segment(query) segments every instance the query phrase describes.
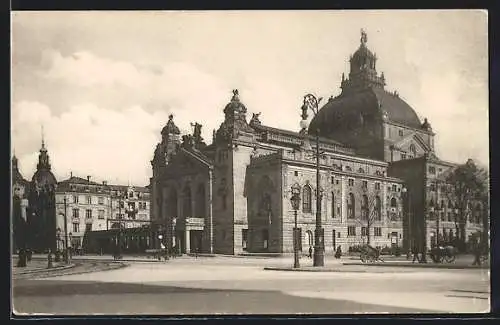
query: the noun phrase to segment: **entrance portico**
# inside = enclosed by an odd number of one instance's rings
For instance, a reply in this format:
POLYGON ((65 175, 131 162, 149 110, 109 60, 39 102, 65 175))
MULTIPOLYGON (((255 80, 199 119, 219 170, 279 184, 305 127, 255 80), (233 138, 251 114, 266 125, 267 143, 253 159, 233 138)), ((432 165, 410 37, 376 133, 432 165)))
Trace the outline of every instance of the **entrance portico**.
POLYGON ((187 253, 204 252, 210 249, 208 247, 204 247, 203 242, 203 235, 205 227, 205 222, 204 218, 192 217, 186 219, 183 224, 177 224, 175 235, 175 242, 176 246, 180 248, 180 253, 187 253))

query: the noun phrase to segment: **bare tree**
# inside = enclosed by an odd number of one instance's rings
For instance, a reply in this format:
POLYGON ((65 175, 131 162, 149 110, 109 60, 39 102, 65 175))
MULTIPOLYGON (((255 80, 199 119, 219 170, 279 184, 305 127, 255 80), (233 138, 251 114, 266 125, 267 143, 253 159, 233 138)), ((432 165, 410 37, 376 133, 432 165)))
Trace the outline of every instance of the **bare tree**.
MULTIPOLYGON (((466 226, 467 220, 472 212, 471 208, 475 202, 481 201, 488 204, 488 175, 485 169, 478 167, 470 158, 466 163, 455 168, 446 178, 446 194, 450 200, 455 201, 455 208, 457 213, 455 215, 455 222, 458 232, 458 238, 462 251, 465 247, 466 235, 466 226)), ((483 209, 486 211, 489 209, 483 209)), ((483 222, 484 225, 484 217, 483 222)))
POLYGON ((366 229, 367 244, 370 245, 371 241, 371 230, 375 223, 382 220, 382 203, 380 196, 375 194, 369 196, 365 193, 361 198, 361 214, 355 219, 359 224, 366 229))

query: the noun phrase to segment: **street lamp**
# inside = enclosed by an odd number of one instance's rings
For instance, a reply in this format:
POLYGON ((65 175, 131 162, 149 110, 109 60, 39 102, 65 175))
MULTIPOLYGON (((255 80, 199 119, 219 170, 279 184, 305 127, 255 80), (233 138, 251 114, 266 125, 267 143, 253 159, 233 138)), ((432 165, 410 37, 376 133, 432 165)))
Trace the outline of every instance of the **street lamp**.
MULTIPOLYGON (((318 189, 316 192, 316 219, 315 236, 314 255, 313 266, 324 266, 324 256, 323 245, 324 229, 322 228, 321 213, 321 203, 320 182, 320 162, 319 139, 319 127, 317 127, 315 131, 316 143, 316 188, 318 189)), ((313 94, 308 94, 304 96, 302 108, 302 120, 300 124, 303 132, 305 135, 307 132, 307 123, 306 121, 308 116, 307 111, 310 109, 316 117, 319 111, 319 104, 322 100, 321 96, 318 100, 313 94)))
POLYGON ((411 199, 409 191, 409 189, 403 186, 402 190, 403 194, 405 197, 406 209, 408 228, 408 241, 407 239, 408 247, 409 251, 413 251, 412 227, 411 208, 411 199))
POLYGON ((294 211, 294 223, 293 238, 294 260, 294 268, 299 268, 300 266, 298 250, 298 243, 299 237, 298 239, 299 232, 298 234, 297 217, 297 210, 299 209, 300 205, 301 198, 300 197, 301 188, 299 184, 295 183, 292 187, 291 190, 292 188, 291 204, 294 211))
POLYGON ((61 229, 59 226, 56 230, 56 247, 55 258, 55 262, 60 262, 60 254, 61 246, 60 248, 61 236, 61 229))

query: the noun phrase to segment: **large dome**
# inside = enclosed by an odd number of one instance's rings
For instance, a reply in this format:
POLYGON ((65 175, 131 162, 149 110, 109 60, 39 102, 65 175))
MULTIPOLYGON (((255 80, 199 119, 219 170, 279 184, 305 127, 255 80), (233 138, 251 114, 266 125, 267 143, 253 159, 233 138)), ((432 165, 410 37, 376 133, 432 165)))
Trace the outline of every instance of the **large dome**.
POLYGON ((331 100, 323 106, 319 112, 313 119, 310 124, 309 130, 314 132, 319 126, 320 134, 324 136, 330 136, 333 131, 339 127, 343 129, 348 125, 355 123, 363 123, 367 120, 383 120, 397 123, 412 128, 421 128, 420 120, 414 110, 403 100, 397 94, 387 92, 382 88, 372 87, 355 93, 343 94, 331 100))

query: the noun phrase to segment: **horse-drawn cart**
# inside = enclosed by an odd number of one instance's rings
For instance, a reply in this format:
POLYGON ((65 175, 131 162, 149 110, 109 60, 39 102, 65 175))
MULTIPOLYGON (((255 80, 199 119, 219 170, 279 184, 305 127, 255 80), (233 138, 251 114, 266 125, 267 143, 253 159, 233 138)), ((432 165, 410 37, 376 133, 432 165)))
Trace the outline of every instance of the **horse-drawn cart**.
POLYGON ((366 263, 372 263, 380 261, 380 262, 384 262, 384 261, 381 257, 380 251, 377 249, 369 245, 365 245, 361 247, 360 256, 360 258, 361 262, 366 263))
POLYGON ((452 246, 438 246, 432 248, 429 253, 430 258, 431 258, 434 263, 440 263, 444 262, 451 263, 455 261, 457 252, 456 253, 456 248, 452 246))

